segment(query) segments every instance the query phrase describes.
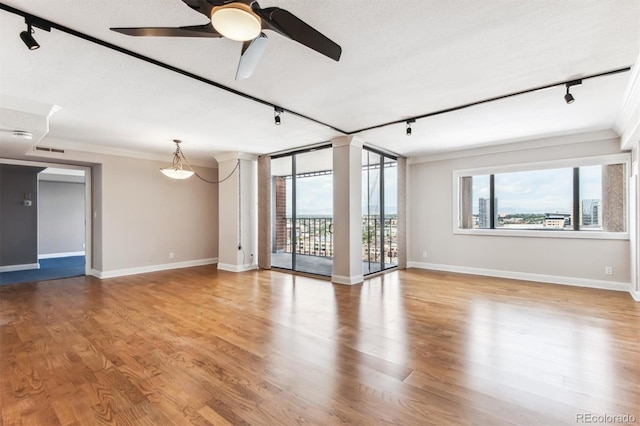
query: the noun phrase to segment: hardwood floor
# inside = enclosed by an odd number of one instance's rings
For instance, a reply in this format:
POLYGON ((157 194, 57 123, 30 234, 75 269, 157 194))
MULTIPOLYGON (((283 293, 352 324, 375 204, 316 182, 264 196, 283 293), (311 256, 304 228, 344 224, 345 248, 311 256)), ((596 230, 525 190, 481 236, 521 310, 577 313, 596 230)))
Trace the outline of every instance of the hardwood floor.
POLYGON ((0 287, 0 425, 107 424, 278 424, 404 424, 408 425, 509 424, 580 424, 585 415, 632 416, 640 423, 640 305, 625 293, 414 270, 392 272, 352 287, 271 271, 256 271, 238 274, 202 267, 103 280, 86 277, 0 287))

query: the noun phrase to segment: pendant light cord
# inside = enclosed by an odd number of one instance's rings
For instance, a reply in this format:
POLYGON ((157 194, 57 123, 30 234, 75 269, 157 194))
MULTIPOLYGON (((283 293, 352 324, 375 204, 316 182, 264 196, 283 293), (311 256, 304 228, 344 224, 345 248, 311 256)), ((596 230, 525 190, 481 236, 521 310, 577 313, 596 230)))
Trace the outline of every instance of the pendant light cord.
POLYGON ((240 164, 240 160, 238 159, 237 163, 233 169, 225 178, 218 181, 211 181, 203 177, 199 174, 193 168, 190 164, 183 152, 180 149, 180 153, 185 162, 191 171, 193 171, 196 177, 205 182, 212 184, 219 184, 226 181, 227 180, 231 177, 238 168, 240 164))

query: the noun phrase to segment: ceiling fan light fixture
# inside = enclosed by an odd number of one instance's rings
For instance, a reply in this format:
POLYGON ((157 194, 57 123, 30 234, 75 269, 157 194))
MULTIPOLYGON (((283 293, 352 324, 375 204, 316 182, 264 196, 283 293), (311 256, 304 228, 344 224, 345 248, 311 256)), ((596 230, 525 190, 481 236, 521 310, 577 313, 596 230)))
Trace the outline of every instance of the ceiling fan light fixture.
POLYGON ((249 6, 241 3, 233 3, 213 8, 211 14, 211 23, 217 32, 229 39, 237 41, 246 41, 254 39, 259 36, 262 29, 261 21, 259 17, 253 12, 249 6))

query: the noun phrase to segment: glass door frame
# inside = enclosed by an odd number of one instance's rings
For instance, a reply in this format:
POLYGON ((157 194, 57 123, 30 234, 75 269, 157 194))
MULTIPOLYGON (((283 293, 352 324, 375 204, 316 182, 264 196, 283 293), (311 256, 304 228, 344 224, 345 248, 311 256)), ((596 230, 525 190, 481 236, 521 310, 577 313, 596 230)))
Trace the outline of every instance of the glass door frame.
MULTIPOLYGON (((298 251, 297 234, 298 234, 296 225, 297 221, 297 172, 296 161, 297 155, 325 149, 332 149, 332 143, 324 143, 319 145, 302 149, 276 154, 270 156, 271 160, 283 158, 287 157, 291 157, 291 230, 291 271, 309 273, 311 272, 297 271, 296 256, 298 251)), ((289 270, 288 268, 272 265, 272 267, 289 270)), ((270 219, 272 224, 273 227, 273 219, 270 219)))
MULTIPOLYGON (((386 267, 385 260, 387 247, 385 245, 385 172, 384 174, 386 159, 390 159, 396 162, 396 168, 398 157, 396 156, 365 145, 362 152, 367 151, 379 155, 379 160, 377 164, 380 170, 378 195, 379 199, 379 206, 378 219, 380 222, 380 234, 378 243, 380 248, 380 262, 371 262, 369 259, 369 263, 378 263, 381 269, 367 272, 363 271, 364 276, 381 272, 398 266, 397 264, 389 263, 390 266, 386 267)), ((368 168, 377 163, 369 163, 365 166, 368 168)), ((369 250, 368 256, 370 260, 371 255, 369 250)), ((370 235, 368 231, 366 235, 370 235)))

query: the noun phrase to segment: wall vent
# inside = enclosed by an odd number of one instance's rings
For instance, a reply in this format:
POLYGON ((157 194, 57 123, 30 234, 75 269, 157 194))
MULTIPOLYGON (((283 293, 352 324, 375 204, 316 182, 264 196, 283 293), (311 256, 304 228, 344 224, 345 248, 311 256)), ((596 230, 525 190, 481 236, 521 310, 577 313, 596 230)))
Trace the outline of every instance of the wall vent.
POLYGON ((56 153, 60 153, 64 154, 65 151, 61 149, 52 148, 46 147, 37 146, 33 148, 35 149, 33 150, 40 151, 56 153))

